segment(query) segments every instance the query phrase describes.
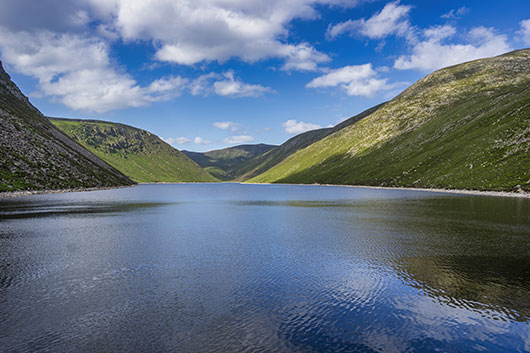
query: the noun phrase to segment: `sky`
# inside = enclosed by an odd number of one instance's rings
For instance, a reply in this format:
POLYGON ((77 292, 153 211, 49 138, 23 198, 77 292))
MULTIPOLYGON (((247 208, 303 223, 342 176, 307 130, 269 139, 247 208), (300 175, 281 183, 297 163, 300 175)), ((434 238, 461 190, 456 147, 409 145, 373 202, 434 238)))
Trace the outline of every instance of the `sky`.
POLYGON ((280 144, 299 133, 316 128, 332 126, 377 104, 390 99, 424 76, 440 68, 479 58, 494 56, 518 49, 530 47, 530 0, 491 1, 485 0, 456 1, 298 0, 46 0, 0 0, 0 60, 14 81, 38 109, 48 116, 106 120, 128 124, 156 134, 178 149, 203 151, 250 143, 280 144))

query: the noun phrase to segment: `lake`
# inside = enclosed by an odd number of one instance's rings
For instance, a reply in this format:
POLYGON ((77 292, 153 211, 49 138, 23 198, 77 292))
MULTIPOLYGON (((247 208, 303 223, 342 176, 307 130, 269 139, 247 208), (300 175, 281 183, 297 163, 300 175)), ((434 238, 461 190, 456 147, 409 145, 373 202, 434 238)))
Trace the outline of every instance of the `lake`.
POLYGON ((530 351, 530 199, 381 189, 315 186, 212 184, 154 184, 122 189, 75 193, 34 195, 0 200, 0 350, 6 352, 360 352, 511 352, 530 351))

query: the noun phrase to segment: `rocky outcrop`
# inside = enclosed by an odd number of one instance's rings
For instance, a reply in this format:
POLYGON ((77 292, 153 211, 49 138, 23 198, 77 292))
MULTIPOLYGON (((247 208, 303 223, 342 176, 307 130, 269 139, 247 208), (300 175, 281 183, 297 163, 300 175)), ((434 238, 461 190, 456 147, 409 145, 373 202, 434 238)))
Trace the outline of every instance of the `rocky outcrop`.
POLYGON ((66 136, 43 116, 13 82, 0 63, 0 191, 31 190, 105 187, 115 186, 130 185, 134 183, 130 179, 66 136))

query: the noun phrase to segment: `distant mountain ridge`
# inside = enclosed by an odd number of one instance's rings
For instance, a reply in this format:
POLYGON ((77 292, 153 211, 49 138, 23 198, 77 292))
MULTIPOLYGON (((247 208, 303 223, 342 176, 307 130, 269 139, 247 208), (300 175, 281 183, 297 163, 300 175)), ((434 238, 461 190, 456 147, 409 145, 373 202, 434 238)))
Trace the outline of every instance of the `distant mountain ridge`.
POLYGON ((276 147, 275 145, 259 144, 247 144, 222 149, 205 152, 195 152, 183 150, 182 152, 215 177, 221 180, 226 181, 237 179, 241 174, 241 168, 246 165, 249 160, 256 156, 261 155, 276 147))
POLYGON ((172 147, 157 136, 147 131, 124 124, 98 120, 67 119, 61 118, 49 118, 51 122, 71 138, 132 179, 137 182, 213 182, 217 180, 205 171, 180 151, 172 147))
POLYGON ((28 99, 11 80, 10 76, 5 72, 0 61, 0 191, 31 190, 85 188, 121 186, 135 184, 132 180, 105 162, 70 139, 52 124, 30 103, 28 99))
POLYGON ((417 187, 515 191, 520 190, 530 191, 530 49, 524 49, 492 58, 483 59, 457 65, 439 70, 423 78, 379 109, 361 120, 327 136, 305 148, 298 151, 263 173, 248 181, 260 183, 314 183, 417 187))
POLYGON ((246 145, 241 145, 202 153, 182 150, 182 152, 190 157, 202 167, 220 180, 229 181, 244 181, 256 176, 266 171, 282 161, 292 154, 322 139, 327 136, 348 126, 358 121, 374 112, 386 103, 382 103, 342 122, 334 127, 317 129, 308 131, 295 136, 291 138, 279 146, 262 144, 246 145))
POLYGON ((344 121, 333 127, 313 130, 302 133, 291 138, 279 146, 276 147, 267 152, 257 156, 248 161, 241 169, 240 175, 236 180, 241 181, 250 179, 265 172, 284 160, 291 155, 315 143, 329 135, 359 121, 382 107, 386 103, 382 103, 344 121))

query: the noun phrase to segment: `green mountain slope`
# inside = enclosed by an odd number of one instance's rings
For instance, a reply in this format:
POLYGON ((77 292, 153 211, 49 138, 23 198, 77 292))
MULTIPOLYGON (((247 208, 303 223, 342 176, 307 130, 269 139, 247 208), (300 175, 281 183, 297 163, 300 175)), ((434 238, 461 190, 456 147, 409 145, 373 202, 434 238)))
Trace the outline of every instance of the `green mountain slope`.
POLYGON ((206 182, 217 181, 213 177, 186 156, 163 141, 157 136, 146 131, 123 124, 102 121, 49 118, 55 125, 71 138, 126 175, 136 182, 206 182))
POLYGON ((106 187, 135 184, 130 179, 67 137, 44 117, 29 101, 12 81, 0 63, 0 191, 56 189, 106 187))
POLYGON ((185 151, 181 151, 215 177, 221 180, 233 180, 240 176, 242 167, 246 165, 247 161, 256 156, 262 154, 278 146, 263 144, 256 144, 252 145, 241 145, 218 150, 209 151, 204 153, 185 151))
POLYGON ((439 70, 422 79, 378 110, 365 118, 331 135, 292 155, 268 171, 250 180, 254 182, 350 184, 439 188, 458 188, 488 190, 530 190, 530 50, 526 49, 491 58, 474 61, 439 70))
POLYGON ((298 151, 305 148, 329 135, 338 131, 360 120, 381 108, 385 104, 380 104, 344 121, 332 128, 325 128, 313 130, 297 135, 284 143, 267 152, 257 156, 245 163, 240 170, 240 176, 236 179, 240 181, 250 179, 268 170, 298 151))

